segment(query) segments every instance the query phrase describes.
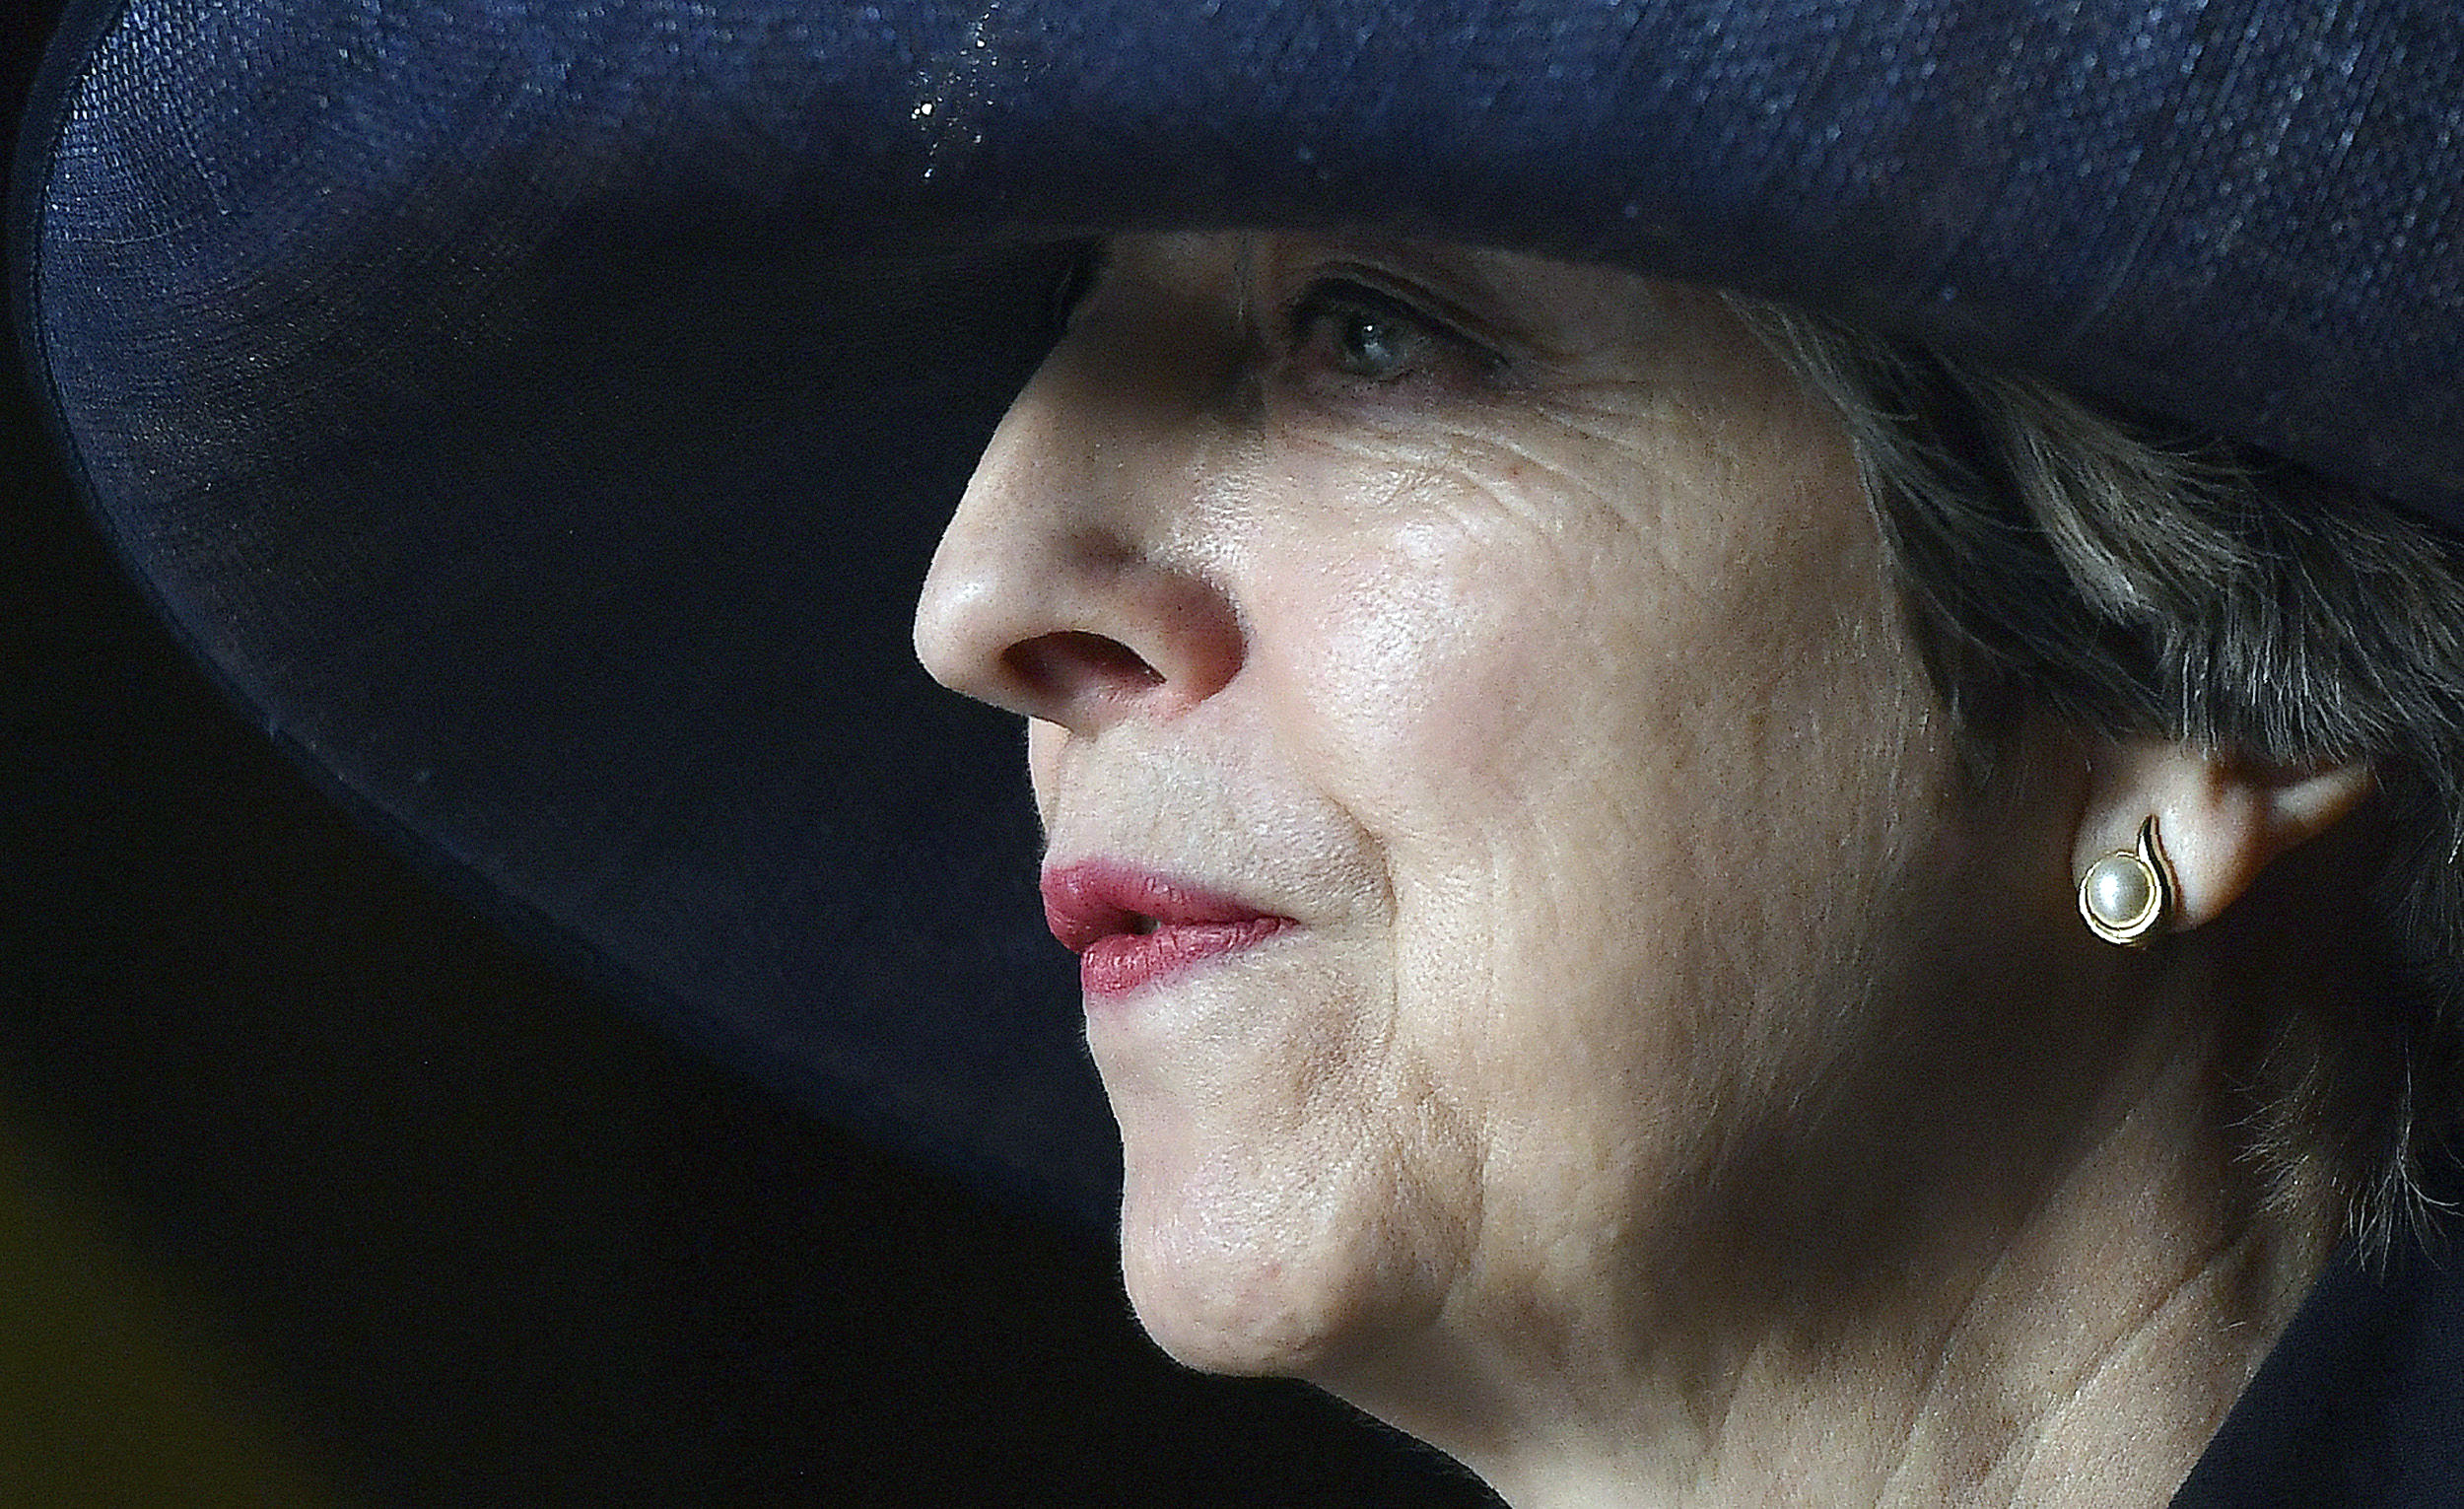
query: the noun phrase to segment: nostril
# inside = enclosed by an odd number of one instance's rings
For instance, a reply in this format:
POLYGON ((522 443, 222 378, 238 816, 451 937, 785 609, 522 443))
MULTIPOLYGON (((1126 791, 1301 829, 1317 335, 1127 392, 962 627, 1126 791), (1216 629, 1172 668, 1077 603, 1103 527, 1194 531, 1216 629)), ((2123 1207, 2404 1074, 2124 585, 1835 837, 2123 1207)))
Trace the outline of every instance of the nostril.
POLYGON ((1001 654, 1007 671, 1040 697, 1064 699, 1090 692, 1137 690, 1161 684, 1164 675, 1128 646, 1106 636, 1080 631, 1061 631, 1040 635, 1013 645, 1001 654))

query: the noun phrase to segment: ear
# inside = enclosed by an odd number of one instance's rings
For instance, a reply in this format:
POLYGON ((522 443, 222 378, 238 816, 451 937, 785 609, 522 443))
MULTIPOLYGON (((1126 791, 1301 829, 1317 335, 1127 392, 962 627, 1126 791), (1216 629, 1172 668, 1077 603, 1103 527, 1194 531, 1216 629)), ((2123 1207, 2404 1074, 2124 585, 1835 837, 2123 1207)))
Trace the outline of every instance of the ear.
POLYGON ((2270 766, 2169 742, 2134 741, 2100 742, 2091 758, 2086 804, 2072 855, 2074 880, 2106 854, 2134 847, 2141 824, 2151 817, 2175 892, 2168 931, 2187 930, 2212 921, 2248 890, 2270 862, 2329 829, 2351 812, 2373 788, 2373 773, 2364 762, 2320 768, 2270 766))

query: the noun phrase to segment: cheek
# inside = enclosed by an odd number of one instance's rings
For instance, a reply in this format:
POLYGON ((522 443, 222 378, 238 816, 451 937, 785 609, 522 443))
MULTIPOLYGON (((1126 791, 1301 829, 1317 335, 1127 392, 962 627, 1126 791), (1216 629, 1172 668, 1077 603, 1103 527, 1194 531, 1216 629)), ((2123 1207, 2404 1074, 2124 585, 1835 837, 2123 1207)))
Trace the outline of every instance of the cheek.
POLYGON ((1275 574, 1275 594, 1260 610, 1279 631, 1261 642, 1257 671, 1273 684, 1270 704, 1284 720, 1276 732, 1304 753, 1356 822, 1385 842, 1438 839, 1432 817, 1449 813, 1469 824, 1499 815, 1541 741, 1556 745, 1564 732, 1546 704, 1579 655, 1568 625, 1536 616, 1535 604, 1562 602, 1569 586, 1553 569, 1549 555, 1517 537, 1523 532, 1474 517, 1441 515, 1416 517, 1364 540, 1313 546, 1307 569, 1275 574))
MULTIPOLYGON (((1548 1146, 1621 1129, 1639 1145, 1690 1115, 1678 1088, 1734 1082, 1741 1061, 1778 1077, 1807 1055, 1781 1044, 1857 945, 1903 798, 1894 771, 1929 786, 1925 700, 1850 468, 1815 445, 1807 464, 1751 486, 1720 474, 1651 482, 1615 510, 1544 472, 1488 486, 1430 487, 1402 520, 1291 542, 1302 568, 1264 574, 1283 590, 1260 609, 1286 633, 1260 648, 1291 742, 1388 857, 1399 918, 1398 1005, 1441 1080, 1487 1102, 1490 1115, 1572 1122, 1548 1146)), ((1603 1161, 1649 1161, 1630 1148, 1603 1161)))

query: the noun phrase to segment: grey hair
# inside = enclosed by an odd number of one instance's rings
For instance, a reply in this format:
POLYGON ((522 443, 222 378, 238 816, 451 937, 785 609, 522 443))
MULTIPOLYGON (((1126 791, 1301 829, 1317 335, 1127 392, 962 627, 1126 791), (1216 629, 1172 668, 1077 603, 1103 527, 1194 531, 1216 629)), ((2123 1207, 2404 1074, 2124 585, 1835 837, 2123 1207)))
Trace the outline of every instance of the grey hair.
POLYGON ((2337 1183, 2352 1233, 2375 1253, 2432 1203, 2420 1176, 2456 1125, 2464 1073, 2464 543, 2384 501, 2251 450, 2098 409, 2036 379, 1966 365, 1787 309, 1736 300, 1740 311, 1807 385, 1844 416, 1927 667, 1976 771, 2020 716, 2040 710, 2093 734, 2156 736, 2295 770, 2369 761, 2385 825, 2360 943, 2384 979, 2378 995, 2354 1003, 2320 1002, 2279 1025, 2258 1076, 2250 1147, 2280 1193, 2323 1167, 2337 1183))

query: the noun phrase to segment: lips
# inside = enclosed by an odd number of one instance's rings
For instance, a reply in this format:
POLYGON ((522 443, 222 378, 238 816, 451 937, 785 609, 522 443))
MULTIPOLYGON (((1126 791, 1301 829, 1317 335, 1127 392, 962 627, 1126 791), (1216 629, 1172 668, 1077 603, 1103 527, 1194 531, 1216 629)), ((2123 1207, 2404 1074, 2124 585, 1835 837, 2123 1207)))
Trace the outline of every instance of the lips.
POLYGON ((1295 924, 1293 919, 1263 912, 1236 900, 1132 867, 1092 860, 1046 871, 1042 891, 1048 924, 1057 939, 1080 955, 1082 988, 1090 997, 1115 998, 1208 960, 1255 945, 1295 924))

